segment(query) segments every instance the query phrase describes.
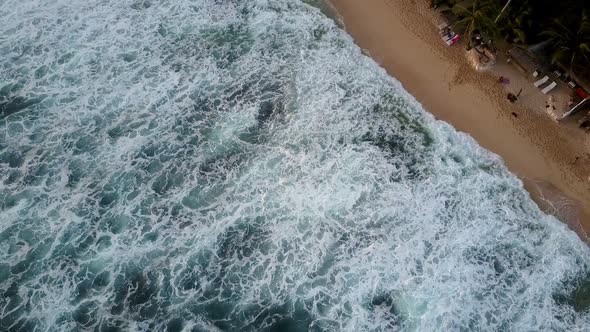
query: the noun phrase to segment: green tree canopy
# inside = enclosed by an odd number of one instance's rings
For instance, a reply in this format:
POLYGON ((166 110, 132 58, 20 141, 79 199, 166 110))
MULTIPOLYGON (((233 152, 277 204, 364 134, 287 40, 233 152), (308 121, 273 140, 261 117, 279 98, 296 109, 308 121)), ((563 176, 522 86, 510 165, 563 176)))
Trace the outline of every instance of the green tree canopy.
POLYGON ((463 30, 468 41, 471 43, 474 31, 479 31, 493 37, 498 36, 500 31, 499 27, 494 22, 495 17, 499 14, 500 8, 497 0, 474 0, 469 7, 463 4, 457 4, 453 7, 453 11, 461 18, 453 25, 458 29, 463 30))
POLYGON ((581 62, 590 63, 590 17, 587 10, 583 10, 578 19, 572 24, 565 23, 563 17, 554 18, 549 28, 541 33, 541 35, 551 40, 553 52, 552 55, 552 62, 564 64, 569 66, 570 71, 572 71, 576 62, 581 62))

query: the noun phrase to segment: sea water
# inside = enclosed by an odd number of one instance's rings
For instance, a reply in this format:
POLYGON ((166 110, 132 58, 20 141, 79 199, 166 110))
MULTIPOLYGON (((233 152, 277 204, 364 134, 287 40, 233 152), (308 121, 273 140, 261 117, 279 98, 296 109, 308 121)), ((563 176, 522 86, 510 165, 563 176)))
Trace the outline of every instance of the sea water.
POLYGON ((541 212, 499 158, 426 112, 402 86, 362 52, 345 33, 312 2, 290 0, 5 0, 0 3, 0 326, 1 331, 271 331, 476 331, 588 330, 589 326, 590 249, 563 225, 541 212))

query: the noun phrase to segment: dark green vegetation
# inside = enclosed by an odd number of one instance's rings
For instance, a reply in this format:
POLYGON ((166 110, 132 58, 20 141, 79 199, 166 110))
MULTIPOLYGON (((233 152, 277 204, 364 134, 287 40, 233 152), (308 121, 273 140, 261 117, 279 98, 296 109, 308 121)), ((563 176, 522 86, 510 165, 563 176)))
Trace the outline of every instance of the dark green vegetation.
POLYGON ((553 64, 559 64, 570 71, 586 75, 590 64, 590 1, 583 0, 439 0, 432 0, 432 4, 441 7, 447 5, 457 19, 455 26, 459 29, 463 30, 469 39, 475 31, 493 38, 503 38, 514 43, 530 45, 541 44, 553 64))

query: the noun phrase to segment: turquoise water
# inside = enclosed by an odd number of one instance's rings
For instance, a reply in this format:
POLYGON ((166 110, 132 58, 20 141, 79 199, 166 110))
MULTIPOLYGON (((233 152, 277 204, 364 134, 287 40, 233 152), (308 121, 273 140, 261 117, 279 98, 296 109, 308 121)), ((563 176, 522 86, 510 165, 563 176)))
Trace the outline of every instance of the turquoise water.
POLYGON ((4 0, 0 7, 0 178, 0 331, 195 331, 236 330, 313 331, 586 330, 590 324, 587 305, 590 274, 590 250, 570 230, 535 207, 519 180, 507 171, 501 160, 446 124, 435 120, 394 80, 355 46, 352 39, 312 4, 291 0, 68 1, 4 0))

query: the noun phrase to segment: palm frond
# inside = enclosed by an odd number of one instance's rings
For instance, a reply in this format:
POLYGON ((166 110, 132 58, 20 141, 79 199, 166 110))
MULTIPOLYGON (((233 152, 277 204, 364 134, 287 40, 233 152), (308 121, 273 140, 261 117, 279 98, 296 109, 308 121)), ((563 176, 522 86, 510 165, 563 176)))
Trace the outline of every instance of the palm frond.
POLYGON ((521 43, 526 43, 526 33, 522 30, 518 28, 513 28, 513 32, 521 43))
POLYGON ((560 33, 556 31, 552 30, 545 30, 540 33, 540 36, 545 37, 549 39, 553 39, 560 40, 565 37, 560 33))
POLYGON ((579 29, 578 30, 578 34, 582 36, 582 38, 586 39, 590 39, 590 14, 589 16, 585 10, 582 13, 582 15, 579 29))
POLYGON ((558 48, 560 49, 556 49, 552 55, 551 60, 552 63, 554 64, 562 61, 567 55, 568 51, 562 48, 558 48))

